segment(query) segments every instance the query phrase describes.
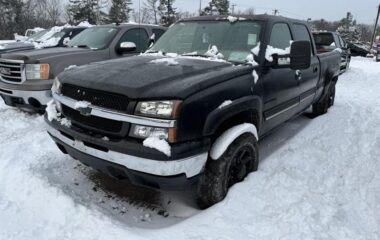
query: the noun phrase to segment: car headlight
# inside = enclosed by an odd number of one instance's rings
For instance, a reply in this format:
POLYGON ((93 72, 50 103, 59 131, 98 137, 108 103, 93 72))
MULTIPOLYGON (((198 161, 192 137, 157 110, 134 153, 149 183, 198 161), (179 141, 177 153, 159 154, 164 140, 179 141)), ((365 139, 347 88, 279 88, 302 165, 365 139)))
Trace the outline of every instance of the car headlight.
POLYGON ((173 119, 178 118, 181 101, 147 101, 145 102, 139 102, 136 109, 135 113, 136 115, 152 117, 164 118, 168 118, 173 119))
POLYGON ((153 127, 138 125, 133 124, 130 131, 130 136, 133 137, 141 139, 146 139, 150 137, 157 137, 157 138, 166 140, 170 143, 175 143, 177 139, 177 130, 174 128, 161 128, 153 127))
POLYGON ((50 68, 49 64, 27 64, 25 65, 26 79, 31 80, 48 80, 49 78, 49 74, 50 68))
POLYGON ((58 78, 55 78, 54 82, 53 83, 51 91, 54 93, 60 94, 61 92, 62 85, 61 84, 58 78))

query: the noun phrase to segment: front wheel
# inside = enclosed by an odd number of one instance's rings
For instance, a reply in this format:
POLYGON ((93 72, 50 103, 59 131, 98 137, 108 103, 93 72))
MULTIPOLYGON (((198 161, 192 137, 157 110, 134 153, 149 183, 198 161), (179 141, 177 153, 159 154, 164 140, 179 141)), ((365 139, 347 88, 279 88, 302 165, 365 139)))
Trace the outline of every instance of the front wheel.
POLYGON ((218 160, 209 159, 206 165, 205 171, 198 184, 196 192, 198 205, 201 209, 205 209, 221 201, 226 197, 229 188, 235 184, 243 181, 250 172, 257 171, 259 159, 258 154, 258 146, 256 138, 250 134, 244 134, 238 138, 231 144, 223 155, 218 160))

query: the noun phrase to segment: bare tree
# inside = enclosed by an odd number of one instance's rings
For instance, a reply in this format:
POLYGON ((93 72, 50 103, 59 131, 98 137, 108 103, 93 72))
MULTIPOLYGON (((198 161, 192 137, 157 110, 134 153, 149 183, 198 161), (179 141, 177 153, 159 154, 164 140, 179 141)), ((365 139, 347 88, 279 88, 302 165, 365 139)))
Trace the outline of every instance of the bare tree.
POLYGON ((62 12, 62 8, 61 1, 59 0, 47 0, 46 5, 46 12, 48 16, 48 18, 52 25, 57 25, 61 18, 62 12))
POLYGON ((146 12, 152 16, 154 20, 154 24, 158 24, 158 0, 146 0, 146 2, 144 2, 144 8, 146 12))

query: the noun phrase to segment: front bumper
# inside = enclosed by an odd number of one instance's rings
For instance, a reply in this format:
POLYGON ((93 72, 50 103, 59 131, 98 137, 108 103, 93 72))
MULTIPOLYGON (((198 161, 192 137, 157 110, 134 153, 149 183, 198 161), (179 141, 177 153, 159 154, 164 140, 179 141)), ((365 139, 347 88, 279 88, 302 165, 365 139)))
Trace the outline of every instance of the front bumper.
POLYGON ((52 97, 51 90, 51 83, 45 82, 41 84, 26 85, 24 84, 9 84, 0 82, 0 94, 3 99, 7 105, 15 107, 26 108, 38 110, 43 110, 45 105, 50 101, 52 97))
POLYGON ((208 158, 207 144, 201 142, 181 144, 172 147, 172 156, 168 157, 154 149, 143 147, 141 143, 137 143, 125 140, 118 142, 114 142, 101 139, 97 139, 77 132, 69 128, 61 126, 56 120, 52 122, 45 120, 49 124, 48 133, 63 152, 91 167, 118 179, 129 179, 133 184, 147 187, 171 190, 175 190, 184 189, 196 182, 198 177, 203 171, 208 158), (126 146, 121 149, 120 146, 126 146))

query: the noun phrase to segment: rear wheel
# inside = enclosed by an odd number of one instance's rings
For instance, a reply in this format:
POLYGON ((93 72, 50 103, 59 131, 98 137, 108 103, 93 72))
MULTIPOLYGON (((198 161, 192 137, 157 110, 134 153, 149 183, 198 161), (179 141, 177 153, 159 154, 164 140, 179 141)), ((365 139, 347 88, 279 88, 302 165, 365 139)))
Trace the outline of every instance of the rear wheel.
POLYGON ((332 82, 328 93, 320 102, 313 104, 313 114, 314 116, 318 116, 323 115, 327 113, 329 108, 334 105, 335 101, 336 87, 335 88, 336 83, 334 82, 332 82))
POLYGON ((215 160, 211 159, 207 162, 205 172, 197 186, 197 201, 198 205, 201 209, 205 209, 221 201, 226 197, 229 188, 235 184, 243 181, 250 172, 257 171, 258 167, 258 146, 256 138, 250 134, 244 134, 238 138, 231 144, 223 155, 219 159, 215 160))

